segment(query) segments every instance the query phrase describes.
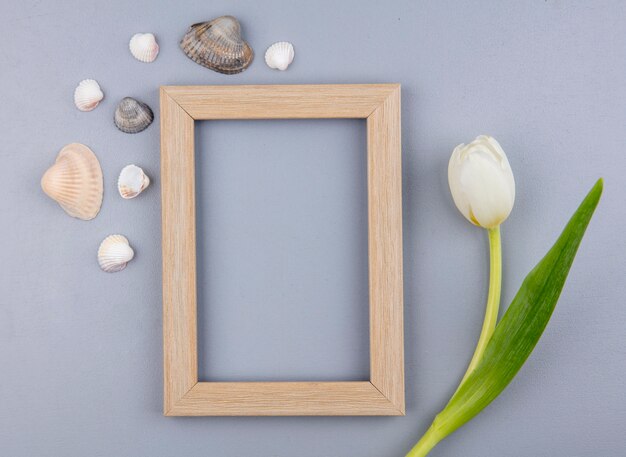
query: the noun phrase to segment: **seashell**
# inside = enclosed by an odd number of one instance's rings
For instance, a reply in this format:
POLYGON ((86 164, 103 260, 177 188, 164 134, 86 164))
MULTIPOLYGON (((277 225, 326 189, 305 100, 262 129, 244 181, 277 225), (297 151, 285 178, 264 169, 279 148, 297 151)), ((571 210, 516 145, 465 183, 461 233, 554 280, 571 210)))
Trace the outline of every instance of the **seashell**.
POLYGON ((270 46, 265 53, 265 63, 271 68, 285 71, 292 62, 295 54, 293 45, 288 42, 277 42, 270 46))
POLYGON ((135 197, 148 187, 150 180, 141 168, 133 164, 123 167, 118 179, 118 190, 123 199, 131 199, 135 197))
POLYGON ((109 273, 118 272, 125 268, 128 262, 134 258, 134 250, 130 247, 128 239, 122 235, 115 234, 107 237, 102 241, 99 247, 97 256, 99 265, 102 270, 109 273))
POLYGON ((129 43, 129 48, 131 53, 137 60, 148 63, 153 62, 156 58, 159 52, 159 47, 156 41, 155 36, 151 33, 136 33, 131 39, 129 43))
POLYGON ((197 63, 214 71, 225 74, 234 74, 242 72, 251 64, 254 54, 252 49, 246 41, 242 39, 240 25, 236 18, 231 16, 222 16, 208 22, 198 23, 191 26, 180 42, 180 46, 187 56, 197 63))
POLYGON ((126 97, 121 100, 116 109, 114 117, 114 122, 118 129, 126 133, 137 133, 144 130, 153 122, 154 116, 152 110, 148 105, 130 97, 126 97))
POLYGON ((93 219, 98 213, 102 204, 103 192, 103 178, 101 168, 98 160, 94 153, 85 145, 78 143, 72 143, 64 147, 59 153, 54 165, 47 170, 41 180, 41 186, 44 192, 59 204, 70 216, 85 220, 93 219))
POLYGON ((81 81, 74 91, 74 102, 77 108, 81 111, 90 111, 96 108, 101 100, 103 99, 104 95, 97 81, 90 79, 86 79, 81 81))

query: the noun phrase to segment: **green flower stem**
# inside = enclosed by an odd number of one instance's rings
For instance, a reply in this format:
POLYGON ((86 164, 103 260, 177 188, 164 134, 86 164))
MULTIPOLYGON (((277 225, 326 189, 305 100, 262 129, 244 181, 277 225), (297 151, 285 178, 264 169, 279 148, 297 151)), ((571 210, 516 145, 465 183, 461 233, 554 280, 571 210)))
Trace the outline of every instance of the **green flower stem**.
POLYGON ((496 326, 498 316, 501 292, 502 268, 501 243, 500 227, 498 226, 488 230, 489 245, 490 253, 490 275, 488 296, 485 316, 480 336, 475 351, 465 374, 459 386, 460 387, 478 364, 482 357, 488 342, 492 335, 496 326))
MULTIPOLYGON (((601 178, 587 195, 572 217, 554 245, 526 277, 517 293, 489 339, 483 354, 476 365, 443 410, 437 415, 427 432, 407 455, 409 457, 424 457, 440 441, 471 420, 482 411, 502 392, 515 376, 533 351, 548 323, 556 305, 585 232, 600 199, 603 189, 603 182, 601 178)), ((490 233, 490 243, 492 254, 500 249, 498 233, 490 233)))
MULTIPOLYGON (((467 378, 474 370, 482 358, 485 349, 496 327, 501 293, 502 264, 501 257, 501 245, 500 226, 488 230, 488 234, 490 254, 490 275, 488 296, 485 316, 480 336, 475 351, 465 374, 457 390, 460 389, 467 378)), ((421 457, 426 456, 443 437, 433 423, 424 435, 407 455, 406 457, 421 457)))
POLYGON ((427 455, 439 442, 439 441, 445 437, 439 434, 435 428, 433 423, 427 431, 422 437, 419 441, 411 450, 405 457, 423 457, 427 455))

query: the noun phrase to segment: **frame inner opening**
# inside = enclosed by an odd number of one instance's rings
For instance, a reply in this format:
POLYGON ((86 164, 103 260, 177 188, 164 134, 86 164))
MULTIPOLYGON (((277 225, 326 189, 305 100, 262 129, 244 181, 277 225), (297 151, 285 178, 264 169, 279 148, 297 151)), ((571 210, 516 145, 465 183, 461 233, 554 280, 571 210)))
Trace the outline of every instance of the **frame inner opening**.
POLYGON ((200 381, 369 381, 369 302, 368 285, 366 124, 364 119, 244 120, 195 121, 196 217, 198 321, 198 373, 200 381))

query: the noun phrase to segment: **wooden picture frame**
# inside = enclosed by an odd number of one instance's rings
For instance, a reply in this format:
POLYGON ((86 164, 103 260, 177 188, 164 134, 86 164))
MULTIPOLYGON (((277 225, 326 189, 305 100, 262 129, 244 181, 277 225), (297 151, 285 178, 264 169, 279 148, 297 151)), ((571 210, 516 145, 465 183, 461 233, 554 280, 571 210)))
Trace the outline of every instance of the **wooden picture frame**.
POLYGON ((160 90, 163 287, 164 415, 171 416, 316 415, 404 415, 403 307, 400 84, 365 84, 361 85, 268 85, 242 86, 162 86, 160 90), (280 118, 367 118, 367 156, 370 348, 370 380, 355 382, 198 382, 197 338, 194 135, 194 120, 237 119, 275 119, 280 118))

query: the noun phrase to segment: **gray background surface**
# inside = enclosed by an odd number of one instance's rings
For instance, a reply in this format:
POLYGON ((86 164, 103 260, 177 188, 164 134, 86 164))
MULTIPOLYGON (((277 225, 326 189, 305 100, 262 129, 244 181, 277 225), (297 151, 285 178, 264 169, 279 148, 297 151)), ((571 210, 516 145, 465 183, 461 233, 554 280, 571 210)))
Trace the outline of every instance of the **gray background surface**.
MULTIPOLYGON (((481 325, 488 271, 485 233, 467 223, 455 209, 447 187, 446 166, 452 147, 481 133, 494 134, 507 152, 517 180, 517 202, 503 229, 504 269, 503 306, 510 301, 524 276, 548 248, 595 178, 605 176, 606 192, 582 246, 556 312, 537 349, 509 388, 483 414, 433 450, 432 456, 624 456, 626 446, 625 225, 626 5, 618 1, 450 2, 274 2, 20 1, 3 1, 0 7, 1 175, 0 368, 0 456, 163 456, 354 457, 403 456, 451 395, 468 362, 481 325), (128 135, 115 130, 111 120, 115 105, 124 95, 136 96, 157 110, 159 84, 350 83, 401 82, 402 92, 407 417, 387 418, 166 418, 161 415, 162 391, 159 147, 159 120, 142 134, 128 135), (105 178, 105 199, 100 215, 90 223, 72 219, 40 191, 39 179, 63 145, 76 141, 89 145, 100 158, 105 178), (236 14, 258 56, 249 70, 237 76, 220 75, 192 63, 176 46, 189 24, 224 14, 236 14), (94 256, 102 238, 117 231, 128 236, 137 256, 124 272, 108 275, 99 270, 94 256), (154 180, 150 188, 136 200, 122 201, 115 188, 118 171, 127 163, 138 163, 154 180), (107 97, 92 113, 79 113, 71 103, 74 86, 83 78, 97 78, 107 97), (155 64, 143 64, 130 57, 128 39, 140 31, 155 32, 162 50, 155 64), (263 62, 265 47, 280 39, 294 42, 297 58, 286 73, 271 71, 263 62)), ((360 121, 347 121, 217 122, 198 126, 199 268, 201 376, 206 379, 362 379, 368 376, 364 127, 360 121)))

